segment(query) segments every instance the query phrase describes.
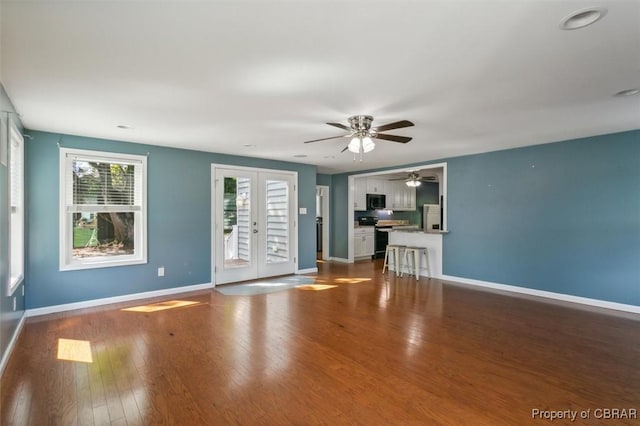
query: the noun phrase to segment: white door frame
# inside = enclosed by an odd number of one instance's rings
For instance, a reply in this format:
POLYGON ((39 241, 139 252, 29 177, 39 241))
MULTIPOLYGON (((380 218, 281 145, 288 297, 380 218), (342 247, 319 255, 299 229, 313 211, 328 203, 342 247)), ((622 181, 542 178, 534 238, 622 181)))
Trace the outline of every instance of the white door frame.
POLYGON ((290 200, 292 204, 292 218, 293 226, 291 240, 291 252, 293 256, 293 268, 291 273, 295 273, 298 269, 298 261, 299 257, 298 248, 298 192, 298 172, 294 171, 238 166, 229 164, 211 163, 211 213, 211 255, 210 259, 211 265, 211 281, 214 288, 216 285, 216 255, 219 248, 216 244, 216 230, 224 225, 221 223, 216 223, 216 195, 218 190, 224 191, 224 187, 216 184, 216 173, 217 169, 233 170, 250 172, 287 175, 291 177, 293 182, 292 194, 290 200))

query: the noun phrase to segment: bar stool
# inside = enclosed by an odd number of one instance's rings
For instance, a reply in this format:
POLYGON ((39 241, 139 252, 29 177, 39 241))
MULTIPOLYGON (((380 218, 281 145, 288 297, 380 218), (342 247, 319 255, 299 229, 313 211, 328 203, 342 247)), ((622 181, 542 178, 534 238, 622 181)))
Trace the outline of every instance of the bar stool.
POLYGON ((400 272, 400 254, 401 250, 405 249, 406 246, 393 244, 386 245, 385 254, 382 274, 384 274, 386 269, 389 265, 389 255, 391 251, 393 258, 393 264, 397 277, 400 272))
MULTIPOLYGON (((431 276, 428 261, 427 247, 419 247, 409 246, 405 247, 404 256, 404 261, 401 270, 402 271, 406 268, 411 272, 412 269, 416 277, 416 280, 419 280, 419 274, 421 267, 421 260, 423 255, 425 259, 425 268, 429 276, 431 276), (413 257, 413 262, 410 269, 409 261, 410 257, 413 257)), ((401 272, 399 277, 402 277, 403 273, 401 272)))

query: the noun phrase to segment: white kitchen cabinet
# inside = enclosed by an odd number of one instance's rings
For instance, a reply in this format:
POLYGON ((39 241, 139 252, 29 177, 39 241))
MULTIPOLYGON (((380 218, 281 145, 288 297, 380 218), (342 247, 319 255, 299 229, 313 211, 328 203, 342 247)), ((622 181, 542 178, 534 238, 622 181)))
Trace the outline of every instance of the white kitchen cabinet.
POLYGON ((386 180, 382 179, 374 178, 366 178, 366 193, 371 194, 385 194, 385 184, 386 180))
POLYGON ((373 256, 375 249, 374 239, 375 229, 372 227, 363 227, 361 228, 354 228, 354 258, 364 258, 373 256))
POLYGON ((391 180, 385 180, 384 185, 384 192, 386 196, 386 207, 389 209, 393 209, 393 203, 395 190, 396 182, 391 180))
POLYGON ((392 188, 393 186, 391 197, 388 197, 387 202, 387 206, 393 210, 404 211, 409 211, 416 210, 416 188, 407 186, 404 181, 393 182, 392 188), (391 202, 388 202, 390 198, 391 202))
POLYGON ((367 180, 366 178, 354 178, 354 211, 363 211, 367 210, 366 206, 367 180))

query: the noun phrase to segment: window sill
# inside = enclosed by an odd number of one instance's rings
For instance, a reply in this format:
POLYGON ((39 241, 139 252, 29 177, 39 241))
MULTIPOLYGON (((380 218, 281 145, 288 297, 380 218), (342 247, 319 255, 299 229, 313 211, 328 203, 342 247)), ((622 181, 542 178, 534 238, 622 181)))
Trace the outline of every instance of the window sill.
POLYGON ((10 277, 9 287, 8 292, 8 296, 12 296, 22 283, 24 278, 22 274, 19 275, 10 277))
POLYGON ((79 262, 75 262, 68 264, 61 264, 59 270, 63 272, 68 271, 91 269, 114 267, 136 265, 143 264, 147 264, 147 258, 141 259, 135 258, 137 259, 107 260, 102 260, 79 262))

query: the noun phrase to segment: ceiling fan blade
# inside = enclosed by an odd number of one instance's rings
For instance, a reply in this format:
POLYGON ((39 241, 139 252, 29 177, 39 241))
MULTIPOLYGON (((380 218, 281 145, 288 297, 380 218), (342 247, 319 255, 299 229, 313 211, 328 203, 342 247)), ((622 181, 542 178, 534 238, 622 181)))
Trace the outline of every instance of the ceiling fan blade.
POLYGON ((341 150, 341 153, 345 152, 348 148, 348 146, 347 146, 341 150))
POLYGON ((406 143, 412 140, 412 138, 410 137, 382 134, 378 134, 374 136, 374 138, 391 141, 395 142, 406 143))
POLYGON ((327 124, 336 127, 346 130, 351 130, 351 128, 345 125, 338 123, 325 123, 327 124))
MULTIPOLYGON (((401 128, 414 126, 414 123, 411 122, 407 120, 402 120, 400 121, 391 123, 377 127, 374 129, 378 132, 383 132, 388 130, 397 129, 401 128)), ((326 123, 329 124, 331 123, 326 123)))
POLYGON ((330 137, 318 139, 306 141, 303 143, 310 143, 327 140, 348 137, 348 135, 342 135, 340 136, 330 137))

